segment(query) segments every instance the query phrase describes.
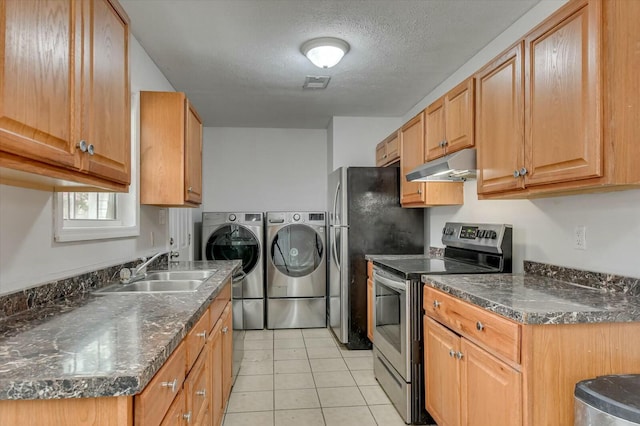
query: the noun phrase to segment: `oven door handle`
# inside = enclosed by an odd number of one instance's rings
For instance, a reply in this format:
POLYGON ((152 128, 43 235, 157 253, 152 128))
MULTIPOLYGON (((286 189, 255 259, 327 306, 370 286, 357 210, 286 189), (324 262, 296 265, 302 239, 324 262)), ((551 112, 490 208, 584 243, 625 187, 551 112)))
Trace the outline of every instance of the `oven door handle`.
POLYGON ((374 271, 374 282, 379 283, 390 288, 400 292, 406 292, 406 283, 393 280, 382 276, 378 274, 374 271))

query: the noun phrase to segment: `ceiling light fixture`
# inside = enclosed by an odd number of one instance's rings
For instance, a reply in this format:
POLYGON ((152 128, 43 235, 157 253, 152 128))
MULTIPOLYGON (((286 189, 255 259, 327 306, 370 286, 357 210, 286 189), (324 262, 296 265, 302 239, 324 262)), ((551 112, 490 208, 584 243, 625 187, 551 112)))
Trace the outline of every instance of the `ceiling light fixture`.
POLYGON ((301 47, 301 52, 315 65, 320 68, 330 68, 339 63, 342 58, 349 50, 350 46, 346 41, 337 38, 329 37, 323 37, 310 40, 304 43, 301 47))

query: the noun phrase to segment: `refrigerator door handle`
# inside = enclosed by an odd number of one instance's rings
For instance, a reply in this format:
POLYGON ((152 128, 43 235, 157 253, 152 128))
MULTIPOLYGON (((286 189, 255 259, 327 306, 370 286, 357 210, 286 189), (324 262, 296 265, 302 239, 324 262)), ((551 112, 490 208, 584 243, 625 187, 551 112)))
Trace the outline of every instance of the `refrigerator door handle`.
POLYGON ((337 211, 337 203, 339 194, 341 187, 341 182, 338 182, 335 193, 332 211, 332 216, 330 219, 330 226, 336 226, 331 223, 334 222, 337 215, 336 209, 337 211))

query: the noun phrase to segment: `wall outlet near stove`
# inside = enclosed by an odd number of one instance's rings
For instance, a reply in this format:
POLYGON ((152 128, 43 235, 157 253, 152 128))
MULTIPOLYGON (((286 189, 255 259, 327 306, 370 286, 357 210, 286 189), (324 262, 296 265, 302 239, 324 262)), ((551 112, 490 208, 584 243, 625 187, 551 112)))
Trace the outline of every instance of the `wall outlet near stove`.
POLYGON ((581 250, 587 250, 586 231, 586 226, 581 225, 574 228, 574 249, 581 250))

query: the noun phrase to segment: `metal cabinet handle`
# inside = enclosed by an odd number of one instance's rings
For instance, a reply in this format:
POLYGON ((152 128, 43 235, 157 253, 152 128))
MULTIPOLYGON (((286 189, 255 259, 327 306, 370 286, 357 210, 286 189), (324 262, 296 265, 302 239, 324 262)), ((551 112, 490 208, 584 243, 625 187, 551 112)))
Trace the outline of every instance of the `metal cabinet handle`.
POLYGON ((203 337, 201 338, 206 339, 206 333, 207 335, 206 331, 201 332, 197 333, 196 334, 197 337, 203 337))
POLYGON ((93 156, 95 152, 95 149, 93 144, 89 144, 87 148, 87 151, 89 155, 93 156))
POLYGON ((513 175, 514 178, 518 178, 520 176, 520 172, 518 170, 514 170, 513 175))
POLYGON ((192 192, 193 188, 192 190, 192 186, 189 186, 187 190, 188 192, 192 192))
POLYGON ((206 397, 206 389, 201 389, 203 390, 199 390, 194 393, 199 396, 206 397))
POLYGON ((224 327, 223 326, 222 331, 223 334, 227 334, 228 332, 228 327, 224 327))
POLYGON ((456 358, 457 356, 458 360, 462 359, 464 355, 463 354, 463 353, 459 351, 456 354, 456 358))
POLYGON ((417 191, 417 194, 422 194, 422 190, 420 187, 417 191))
POLYGON ((448 141, 446 140, 447 139, 443 140, 442 144, 444 144, 441 146, 446 147, 448 145, 448 141))
POLYGON ((476 329, 479 331, 483 331, 485 327, 480 321, 477 321, 476 325, 476 329))
POLYGON ((521 176, 525 176, 528 172, 528 170, 524 167, 522 168, 521 168, 519 172, 521 176))
POLYGON ((78 148, 83 152, 87 152, 87 142, 84 140, 80 140, 78 144, 75 146, 78 148))
POLYGON ((191 417, 192 415, 190 410, 188 413, 183 414, 183 418, 185 419, 187 423, 190 423, 191 417))
POLYGON ((175 379, 171 382, 161 382, 161 387, 163 387, 170 388, 173 393, 175 393, 177 388, 177 383, 178 383, 177 379, 175 379))
POLYGON ((434 300, 433 303, 433 307, 437 309, 442 304, 436 300, 434 300))
POLYGON ((453 349, 450 349, 449 354, 451 357, 455 357, 456 353, 453 349))

